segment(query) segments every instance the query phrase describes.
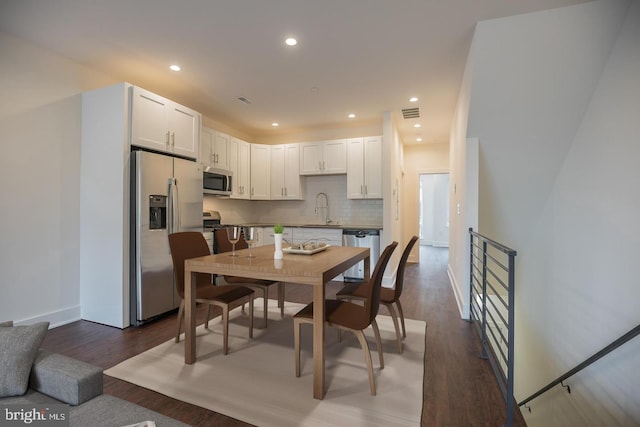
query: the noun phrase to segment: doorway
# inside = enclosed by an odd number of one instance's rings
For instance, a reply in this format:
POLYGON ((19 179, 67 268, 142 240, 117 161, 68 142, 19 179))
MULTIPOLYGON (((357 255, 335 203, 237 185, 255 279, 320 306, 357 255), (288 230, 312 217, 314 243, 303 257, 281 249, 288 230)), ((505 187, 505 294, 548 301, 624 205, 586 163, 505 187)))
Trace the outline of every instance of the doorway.
POLYGON ((420 189, 419 194, 419 239, 420 245, 439 247, 449 247, 449 173, 429 173, 429 174, 419 174, 419 185, 420 189))

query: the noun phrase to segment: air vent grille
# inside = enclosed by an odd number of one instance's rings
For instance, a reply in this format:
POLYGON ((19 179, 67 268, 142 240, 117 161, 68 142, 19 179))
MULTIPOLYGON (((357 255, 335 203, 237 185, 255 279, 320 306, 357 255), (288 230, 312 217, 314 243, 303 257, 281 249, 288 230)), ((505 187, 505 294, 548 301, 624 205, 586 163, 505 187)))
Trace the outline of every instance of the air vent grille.
POLYGON ((412 108, 402 109, 403 118, 406 119, 420 118, 420 112, 418 107, 414 108, 412 108))

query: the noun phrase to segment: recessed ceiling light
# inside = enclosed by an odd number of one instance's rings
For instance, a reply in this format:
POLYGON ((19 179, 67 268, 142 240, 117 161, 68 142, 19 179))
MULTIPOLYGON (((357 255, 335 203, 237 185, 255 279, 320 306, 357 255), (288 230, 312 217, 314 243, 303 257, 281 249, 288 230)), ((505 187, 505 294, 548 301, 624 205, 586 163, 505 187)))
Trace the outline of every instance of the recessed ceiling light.
POLYGON ((182 68, 178 65, 174 64, 172 66, 171 64, 169 68, 173 71, 180 71, 181 69, 182 68))
POLYGON ((417 123, 415 124, 414 125, 415 128, 420 128, 421 126, 421 124, 417 123))
POLYGON ((350 118, 355 118, 356 116, 356 115, 352 113, 347 116, 350 118))
POLYGON ((409 98, 409 101, 412 102, 417 102, 418 100, 418 98, 416 97, 413 97, 409 98))
POLYGON ((275 127, 279 126, 279 123, 275 122, 274 123, 273 121, 272 126, 275 127))
POLYGON ((291 37, 290 37, 285 40, 285 44, 289 46, 293 46, 297 45, 297 40, 295 38, 291 37))
POLYGON ((418 142, 422 142, 422 138, 421 137, 417 137, 419 138, 416 138, 417 143, 418 142))

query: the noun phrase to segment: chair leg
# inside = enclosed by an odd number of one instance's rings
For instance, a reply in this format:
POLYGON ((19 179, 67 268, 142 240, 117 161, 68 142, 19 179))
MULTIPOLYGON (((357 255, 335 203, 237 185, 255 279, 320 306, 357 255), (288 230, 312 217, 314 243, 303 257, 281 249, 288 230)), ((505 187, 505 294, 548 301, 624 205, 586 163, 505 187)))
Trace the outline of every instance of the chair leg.
POLYGON ((399 298, 396 302, 396 303, 401 321, 402 328, 403 334, 403 338, 406 338, 406 333, 404 316, 401 304, 399 298))
POLYGON ((175 341, 177 344, 180 340, 180 336, 182 323, 184 315, 184 300, 182 300, 179 307, 178 316, 178 324, 177 333, 175 339, 175 341))
POLYGON ((371 324, 373 329, 376 340, 379 356, 380 365, 380 369, 384 369, 383 351, 382 347, 381 338, 377 323, 375 319, 374 319, 371 324))
POLYGON ((253 327, 254 307, 254 299, 252 294, 249 300, 249 328, 249 338, 253 338, 253 327))
POLYGON ((264 321, 264 325, 265 329, 267 328, 268 318, 268 297, 269 289, 268 287, 264 287, 263 289, 262 287, 263 293, 263 301, 264 321))
POLYGON ((375 379, 373 373, 372 361, 370 352, 368 344, 365 336, 362 330, 352 330, 358 339, 362 348, 364 352, 368 371, 371 395, 375 396, 376 392, 375 379))
POLYGON ((281 281, 278 285, 278 307, 280 307, 281 317, 284 317, 284 303, 285 283, 281 281))
POLYGON ((209 322, 210 318, 211 304, 208 304, 207 307, 207 312, 205 322, 205 329, 209 330, 209 322))
POLYGON ((229 306, 226 304, 222 306, 222 311, 223 333, 223 352, 226 356, 228 353, 228 331, 229 306))
POLYGON ((392 304, 386 304, 385 302, 385 305, 389 311, 391 315, 393 322, 395 330, 399 353, 403 352, 401 333, 400 332, 398 318, 397 314, 392 304))
POLYGON ((300 377, 300 332, 301 322, 294 318, 293 324, 294 328, 294 344, 295 366, 295 371, 296 377, 300 377))

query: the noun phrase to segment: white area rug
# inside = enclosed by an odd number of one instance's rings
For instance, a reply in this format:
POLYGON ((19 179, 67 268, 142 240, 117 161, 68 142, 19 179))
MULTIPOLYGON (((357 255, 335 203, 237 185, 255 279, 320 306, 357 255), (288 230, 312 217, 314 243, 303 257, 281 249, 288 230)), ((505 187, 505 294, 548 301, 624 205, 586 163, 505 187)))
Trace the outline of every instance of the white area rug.
POLYGON ((404 353, 398 353, 391 317, 379 315, 377 319, 383 341, 385 368, 380 371, 374 336, 370 327, 366 333, 372 352, 377 390, 377 396, 371 396, 364 355, 353 333, 344 333, 342 342, 337 342, 337 330, 329 327, 326 332, 326 380, 327 392, 323 401, 312 398, 312 325, 302 325, 301 356, 302 373, 300 378, 295 377, 292 315, 302 308, 301 304, 285 303, 285 318, 280 317, 275 301, 270 301, 268 329, 262 329, 261 300, 255 299, 254 339, 248 340, 248 317, 238 309, 233 311, 230 324, 229 355, 222 354, 222 328, 217 318, 210 323, 210 331, 201 326, 197 328, 197 362, 193 365, 184 365, 184 339, 177 345, 173 339, 104 371, 108 375, 258 426, 367 426, 420 426, 423 398, 423 377, 426 323, 422 321, 406 320, 407 336, 404 341, 404 353))

